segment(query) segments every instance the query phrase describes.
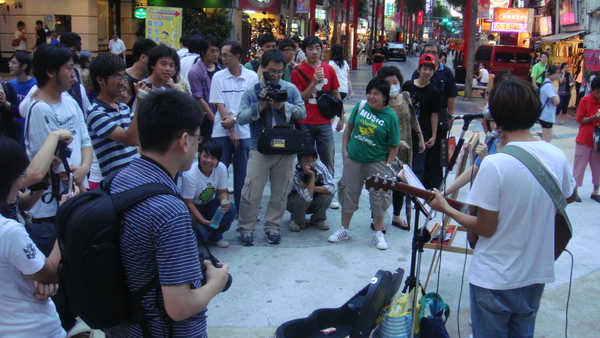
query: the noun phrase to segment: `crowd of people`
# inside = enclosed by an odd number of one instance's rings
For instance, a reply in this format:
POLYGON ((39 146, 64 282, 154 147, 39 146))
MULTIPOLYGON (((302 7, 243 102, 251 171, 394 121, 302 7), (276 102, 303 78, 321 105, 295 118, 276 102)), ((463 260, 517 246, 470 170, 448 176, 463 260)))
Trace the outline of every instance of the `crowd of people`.
MULTIPOLYGON (((358 209, 365 178, 382 173, 395 176, 397 161, 409 165, 426 189, 436 191, 436 198, 428 201, 435 209, 444 211, 480 238, 470 275, 474 333, 479 337, 502 325, 494 312, 479 305, 481 297, 505 297, 492 292, 505 290, 507 298, 527 292, 533 293, 526 318, 517 320, 523 332, 532 332, 542 287, 553 279, 552 239, 514 249, 511 228, 525 223, 549 238, 553 233, 542 225, 553 221, 556 208, 535 180, 508 155, 488 156, 511 142, 534 154, 557 177, 561 192, 569 202, 578 199, 575 185, 581 185, 587 163, 592 167, 594 190, 591 198, 599 202, 600 161, 592 140, 593 127, 600 124, 600 77, 592 82, 592 94, 583 98, 576 118, 580 125, 573 178, 562 150, 533 138, 528 130, 539 120, 545 130, 555 115, 539 111, 541 96, 556 108, 563 99, 544 89, 537 92, 530 83, 508 76, 498 77, 488 105, 494 120, 486 129, 497 129, 500 141, 480 146, 476 180, 468 202, 480 209, 477 216, 464 215, 448 207, 437 190, 442 188, 441 146, 452 124, 457 90, 453 71, 439 60, 443 52, 440 45, 430 41, 421 46, 417 69, 406 82, 397 66, 384 66, 384 52, 376 52, 372 78, 366 88, 366 100, 360 101, 348 115, 342 111, 332 119, 319 103, 325 92, 338 103, 362 90, 351 86, 349 67, 340 45, 333 45, 330 63, 323 61, 323 43, 317 36, 308 36, 301 42, 265 34, 258 37, 256 57, 245 63, 245 52, 237 41, 220 42, 217 38, 193 30, 181 39, 182 49, 178 51, 147 39, 137 39, 132 48, 133 64, 127 69, 122 41, 114 33, 110 52, 93 57, 81 51, 81 39, 77 33, 63 33, 58 44, 39 44, 32 58, 26 51, 17 50, 8 63, 15 80, 1 85, 0 102, 2 114, 0 160, 0 233, 2 269, 0 303, 15 310, 0 319, 0 330, 60 338, 76 319, 57 302, 58 313, 48 298, 57 292, 59 251, 55 244, 43 250, 34 232, 53 224, 61 202, 81 192, 98 189, 104 179, 111 177, 110 194, 116 194, 149 183, 160 183, 179 195, 159 195, 145 199, 123 213, 123 229, 120 241, 124 270, 131 293, 141 288, 158 275, 160 287, 143 294, 141 307, 153 335, 161 336, 167 329, 175 336, 206 336, 206 305, 226 286, 228 264, 216 266, 199 260, 197 237, 223 249, 229 246, 223 235, 236 221, 241 245, 253 246, 265 184, 270 181, 270 195, 260 228, 270 245, 280 244, 284 211, 290 212, 289 230, 298 232, 310 225, 329 232, 328 208, 341 208, 341 221, 327 240, 333 243, 352 239, 351 220, 358 209), (286 153, 267 150, 263 144, 272 132, 283 130, 301 133, 307 148, 286 153), (341 157, 335 151, 333 131, 342 133, 341 157), (334 159, 344 161, 340 180, 335 183, 334 159), (504 261, 499 265, 493 257, 498 250, 504 252, 504 261), (530 203, 539 203, 539 208, 513 212, 530 203), (547 210, 549 217, 538 217, 530 210, 547 210), (529 265, 515 263, 523 252, 529 265), (517 192, 526 182, 528 194, 517 192), (233 176, 233 187, 227 184, 230 170, 233 176), (534 268, 543 263, 543 273, 534 268), (28 310, 37 316, 22 316, 28 310), (508 271, 491 275, 486 271, 508 271)), ((401 192, 369 192, 373 247, 387 250, 385 213, 393 205, 392 225, 410 231, 410 225, 399 215, 405 198, 401 192)), ((567 67, 549 66, 540 85, 556 80, 564 84, 562 95, 571 84, 567 67)), ((106 330, 108 336, 142 336, 142 327, 133 319, 106 330)))

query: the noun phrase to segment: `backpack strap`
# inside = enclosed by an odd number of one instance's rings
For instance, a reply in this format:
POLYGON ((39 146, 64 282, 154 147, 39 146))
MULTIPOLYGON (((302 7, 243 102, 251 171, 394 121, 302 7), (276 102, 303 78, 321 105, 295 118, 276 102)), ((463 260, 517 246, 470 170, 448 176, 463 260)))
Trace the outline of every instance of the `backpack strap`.
POLYGON ((295 69, 302 77, 307 83, 307 85, 310 85, 312 81, 310 80, 304 72, 299 69, 299 67, 296 67, 295 69))
MULTIPOLYGON (((544 110, 550 99, 550 97, 548 97, 544 104, 542 106, 540 112, 544 110)), ((539 89, 539 93, 541 94, 542 87, 546 84, 553 84, 550 82, 543 82, 539 89)), ((538 95, 539 97, 539 94, 538 95)))

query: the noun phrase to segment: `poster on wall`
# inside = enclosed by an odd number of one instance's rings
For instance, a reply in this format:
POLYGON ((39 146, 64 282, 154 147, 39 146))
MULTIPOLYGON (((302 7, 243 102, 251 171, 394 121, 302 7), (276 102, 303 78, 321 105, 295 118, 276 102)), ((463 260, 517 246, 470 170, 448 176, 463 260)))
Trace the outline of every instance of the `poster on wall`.
POLYGON ((477 0, 477 18, 480 19, 488 19, 492 18, 493 14, 490 10, 490 0, 477 0))
POLYGON ((584 50, 583 57, 583 69, 582 84, 585 89, 585 95, 589 94, 591 91, 590 85, 594 78, 600 75, 600 50, 584 50))
POLYGON ((175 49, 180 49, 179 42, 182 32, 182 8, 160 7, 155 7, 149 6, 147 7, 146 26, 146 38, 153 40, 158 44, 163 44, 175 49))
POLYGON ((297 1, 296 6, 296 13, 309 13, 310 11, 310 0, 295 0, 297 1))

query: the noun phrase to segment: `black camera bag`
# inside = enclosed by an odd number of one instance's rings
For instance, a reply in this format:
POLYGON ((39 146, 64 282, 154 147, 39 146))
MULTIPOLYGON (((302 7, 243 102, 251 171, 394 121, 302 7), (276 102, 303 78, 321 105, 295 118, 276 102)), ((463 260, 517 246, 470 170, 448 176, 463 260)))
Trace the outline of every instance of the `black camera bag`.
POLYGON ((271 129, 266 129, 259 135, 257 147, 260 153, 270 155, 284 155, 295 154, 307 148, 305 133, 299 129, 294 129, 288 126, 276 126, 271 129))

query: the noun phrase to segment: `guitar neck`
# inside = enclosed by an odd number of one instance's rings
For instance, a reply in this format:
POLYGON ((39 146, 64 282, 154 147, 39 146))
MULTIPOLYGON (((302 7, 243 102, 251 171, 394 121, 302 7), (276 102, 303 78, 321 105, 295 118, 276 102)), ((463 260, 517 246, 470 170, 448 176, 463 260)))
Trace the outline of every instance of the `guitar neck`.
MULTIPOLYGON (((388 190, 397 191, 411 195, 422 199, 427 200, 434 197, 435 195, 433 192, 417 188, 414 187, 401 182, 383 178, 374 176, 372 176, 365 181, 365 185, 367 189, 378 189, 386 191, 388 190)), ((465 205, 463 202, 444 197, 449 204, 449 205, 458 210, 462 210, 465 205)))

